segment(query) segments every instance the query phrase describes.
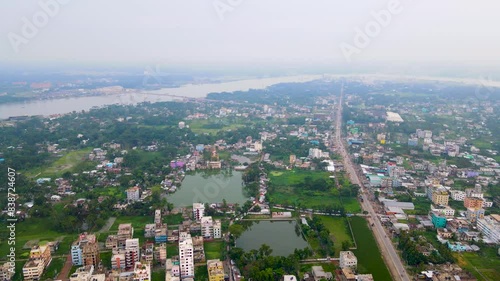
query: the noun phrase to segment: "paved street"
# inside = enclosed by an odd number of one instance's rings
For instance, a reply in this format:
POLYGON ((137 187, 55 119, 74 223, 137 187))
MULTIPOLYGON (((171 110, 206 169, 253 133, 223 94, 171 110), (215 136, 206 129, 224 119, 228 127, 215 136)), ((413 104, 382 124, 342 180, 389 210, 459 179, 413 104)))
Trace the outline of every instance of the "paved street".
POLYGON ((393 280, 398 280, 409 281, 410 279, 407 274, 399 256, 398 255, 391 241, 387 236, 385 231, 379 219, 365 193, 366 190, 355 169, 350 157, 347 152, 341 137, 342 133, 342 118, 343 96, 343 87, 342 87, 338 105, 337 104, 335 139, 338 151, 342 156, 344 163, 344 167, 349 176, 352 183, 357 184, 362 188, 362 194, 363 202, 361 202, 362 208, 369 212, 369 222, 371 226, 373 224, 372 230, 379 245, 381 253, 385 260, 393 277, 393 280))

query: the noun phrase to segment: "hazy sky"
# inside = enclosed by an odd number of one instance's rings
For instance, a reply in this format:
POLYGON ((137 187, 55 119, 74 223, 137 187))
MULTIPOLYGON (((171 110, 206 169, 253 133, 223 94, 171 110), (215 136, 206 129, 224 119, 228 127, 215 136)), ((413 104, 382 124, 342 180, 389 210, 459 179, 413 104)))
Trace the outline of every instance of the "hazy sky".
POLYGON ((165 62, 226 62, 269 61, 284 62, 320 61, 347 62, 340 48, 342 42, 358 49, 350 56, 351 62, 388 61, 458 61, 479 62, 500 60, 500 1, 464 0, 402 0, 398 1, 380 0, 355 1, 349 0, 137 0, 64 0, 67 4, 59 4, 59 10, 49 16, 45 26, 27 37, 23 35, 24 17, 32 24, 35 19, 44 24, 44 11, 39 3, 53 2, 57 0, 0 0, 0 61, 47 61, 134 62, 154 61, 165 62), (362 30, 375 18, 371 13, 386 10, 390 2, 398 2, 397 14, 392 14, 390 22, 380 27, 380 32, 371 38, 367 46, 356 45, 354 41, 356 27, 362 30), (219 4, 219 13, 214 9, 214 4, 219 4))

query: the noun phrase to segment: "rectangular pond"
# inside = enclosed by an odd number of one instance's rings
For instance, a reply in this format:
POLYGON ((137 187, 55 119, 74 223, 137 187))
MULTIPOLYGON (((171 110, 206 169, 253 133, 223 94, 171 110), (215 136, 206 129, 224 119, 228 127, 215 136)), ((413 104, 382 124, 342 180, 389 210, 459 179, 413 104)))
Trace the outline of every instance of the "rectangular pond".
POLYGON ((198 202, 205 203, 221 203, 225 199, 229 203, 237 203, 241 205, 250 198, 244 194, 244 184, 242 178, 242 172, 228 170, 219 172, 211 171, 204 171, 186 175, 177 191, 167 196, 167 200, 175 205, 175 207, 186 207, 198 202))
POLYGON ((262 244, 267 244, 273 250, 272 255, 275 256, 287 256, 293 253, 295 249, 303 249, 308 247, 308 243, 303 238, 299 230, 300 228, 295 220, 291 221, 252 221, 252 223, 240 237, 236 241, 236 247, 239 247, 243 249, 247 252, 253 249, 258 250, 262 244))

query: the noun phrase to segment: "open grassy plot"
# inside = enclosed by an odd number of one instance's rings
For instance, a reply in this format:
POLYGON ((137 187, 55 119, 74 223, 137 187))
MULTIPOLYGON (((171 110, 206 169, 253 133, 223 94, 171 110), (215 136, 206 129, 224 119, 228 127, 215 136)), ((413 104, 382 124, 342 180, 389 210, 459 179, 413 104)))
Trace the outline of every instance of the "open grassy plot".
POLYGON ((479 280, 491 281, 496 280, 500 280, 500 259, 497 254, 497 247, 483 247, 480 251, 475 253, 471 252, 457 253, 453 255, 457 258, 457 263, 463 268, 464 268, 470 272, 479 280))
POLYGON ((271 194, 268 194, 272 202, 276 204, 293 205, 309 208, 324 206, 340 205, 340 201, 338 195, 338 191, 332 188, 325 191, 317 191, 301 189, 300 186, 306 179, 313 181, 317 179, 324 179, 328 182, 330 182, 329 175, 327 172, 294 170, 290 171, 274 171, 270 173, 270 181, 272 186, 272 190, 271 194))
POLYGON ((339 197, 339 191, 334 186, 333 181, 329 178, 330 174, 328 172, 320 171, 294 170, 289 171, 273 171, 269 173, 271 186, 268 196, 274 204, 281 204, 289 206, 298 206, 302 208, 308 208, 331 207, 343 205, 347 213, 356 213, 361 212, 361 208, 355 197, 339 197), (313 182, 319 179, 325 180, 327 184, 331 184, 331 187, 326 190, 314 190, 306 189, 301 186, 305 181, 313 182))
POLYGON ((355 214, 356 213, 361 213, 361 207, 358 201, 355 197, 341 197, 342 204, 345 209, 346 212, 355 214))
MULTIPOLYGON (((131 223, 134 228, 134 233, 139 229, 144 229, 145 225, 147 224, 154 223, 154 218, 152 215, 151 217, 147 216, 119 216, 114 223, 110 230, 113 231, 117 231, 118 229, 119 224, 124 224, 131 223)), ((134 236, 136 237, 135 233, 134 236)))
POLYGON ((166 273, 164 269, 162 270, 156 271, 152 271, 151 274, 151 279, 154 280, 165 280, 165 277, 166 273))
POLYGON ((205 243, 204 244, 205 255, 207 260, 212 259, 222 259, 222 253, 224 245, 225 244, 221 241, 217 241, 213 242, 209 242, 205 243))
POLYGON ((163 216, 163 221, 168 225, 178 225, 182 223, 183 221, 182 214, 170 214, 172 215, 163 216))
POLYGON ((56 177, 61 176, 64 172, 72 170, 77 165, 86 161, 88 155, 92 150, 92 148, 86 148, 84 149, 66 152, 63 156, 59 158, 50 164, 49 165, 30 170, 26 172, 26 176, 37 177, 56 177))
POLYGON ((193 120, 188 124, 190 129, 195 133, 200 134, 206 133, 211 134, 215 134, 220 131, 233 130, 245 126, 245 119, 236 120, 236 122, 225 119, 219 119, 214 118, 210 119, 199 119, 193 120))
POLYGON ((357 249, 353 251, 358 260, 358 271, 361 273, 372 273, 375 280, 391 280, 391 276, 381 256, 380 251, 373 235, 369 228, 366 220, 362 217, 354 217, 350 218, 354 236, 358 247, 357 249))
POLYGON ((200 266, 196 266, 195 269, 195 274, 196 280, 208 280, 208 270, 206 266, 204 265, 200 266))
POLYGON ((53 258, 49 266, 45 270, 41 278, 41 280, 53 279, 54 278, 57 276, 63 267, 66 260, 66 258, 53 258))
POLYGON ((106 251, 108 252, 101 252, 100 254, 100 258, 103 265, 108 268, 111 268, 111 264, 112 252, 110 251, 106 251))
POLYGON ((270 178, 273 184, 280 186, 289 186, 302 183, 308 176, 313 180, 320 178, 325 178, 323 179, 328 180, 330 175, 328 172, 318 171, 296 170, 291 170, 289 171, 272 171, 270 174, 270 178))
POLYGON ((342 248, 342 241, 349 241, 353 246, 353 240, 345 218, 343 217, 319 216, 321 220, 325 226, 330 232, 332 241, 334 242, 335 252, 337 258, 342 248))
POLYGON ((173 258, 171 257, 179 255, 178 245, 177 244, 169 243, 167 245, 167 258, 173 258))
MULTIPOLYGON (((61 233, 50 230, 50 218, 30 218, 23 222, 18 222, 16 225, 16 254, 18 258, 27 258, 30 250, 29 248, 23 249, 24 245, 37 243, 43 241, 54 241, 59 238, 63 239, 62 246, 61 244, 62 249, 58 250, 56 254, 63 254, 62 250, 67 250, 71 241, 76 235, 74 234, 70 235, 66 233, 61 233), (67 236, 70 238, 65 238, 67 236)), ((8 244, 6 238, 8 237, 7 228, 2 228, 0 231, 0 260, 5 260, 11 246, 8 244)))

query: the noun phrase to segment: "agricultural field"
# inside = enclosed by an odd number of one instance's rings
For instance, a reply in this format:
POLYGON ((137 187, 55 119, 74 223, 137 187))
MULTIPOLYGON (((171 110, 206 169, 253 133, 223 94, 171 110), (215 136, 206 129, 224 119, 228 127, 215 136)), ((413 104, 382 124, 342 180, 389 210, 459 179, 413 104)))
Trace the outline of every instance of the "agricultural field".
POLYGON ((92 150, 92 148, 86 148, 81 150, 69 151, 64 154, 59 158, 53 162, 51 164, 27 171, 26 174, 29 177, 60 177, 64 172, 71 171, 75 167, 86 161, 88 155, 92 150))
POLYGON ((481 251, 475 253, 475 252, 456 253, 454 256, 457 260, 458 265, 472 273, 478 280, 487 281, 500 280, 500 258, 497 253, 498 248, 494 247, 482 247, 481 251))
POLYGON ((332 241, 334 242, 335 253, 335 257, 339 257, 339 253, 342 249, 342 241, 348 241, 352 246, 354 245, 352 236, 348 227, 347 222, 345 217, 320 216, 319 216, 321 220, 325 226, 330 232, 332 241))
POLYGON ((369 228, 366 220, 362 217, 351 217, 350 220, 355 240, 357 244, 357 249, 353 251, 358 260, 358 271, 361 273, 372 273, 375 280, 391 280, 391 276, 388 269, 383 260, 373 234, 369 228))
POLYGON ((292 170, 290 171, 273 171, 269 173, 271 186, 269 197, 273 204, 279 204, 304 208, 315 208, 339 206, 343 205, 347 213, 357 213, 361 211, 360 205, 355 197, 339 197, 339 191, 334 186, 333 180, 329 178, 330 174, 328 172, 318 171, 292 170), (332 186, 326 190, 306 190, 300 186, 307 180, 312 182, 319 179, 322 179, 332 186))
POLYGON ((236 123, 232 123, 227 120, 222 119, 218 119, 212 118, 214 119, 199 119, 193 120, 188 124, 190 129, 195 133, 200 134, 205 134, 203 133, 211 134, 215 134, 220 131, 233 130, 245 126, 245 121, 241 119, 241 122, 236 123))

